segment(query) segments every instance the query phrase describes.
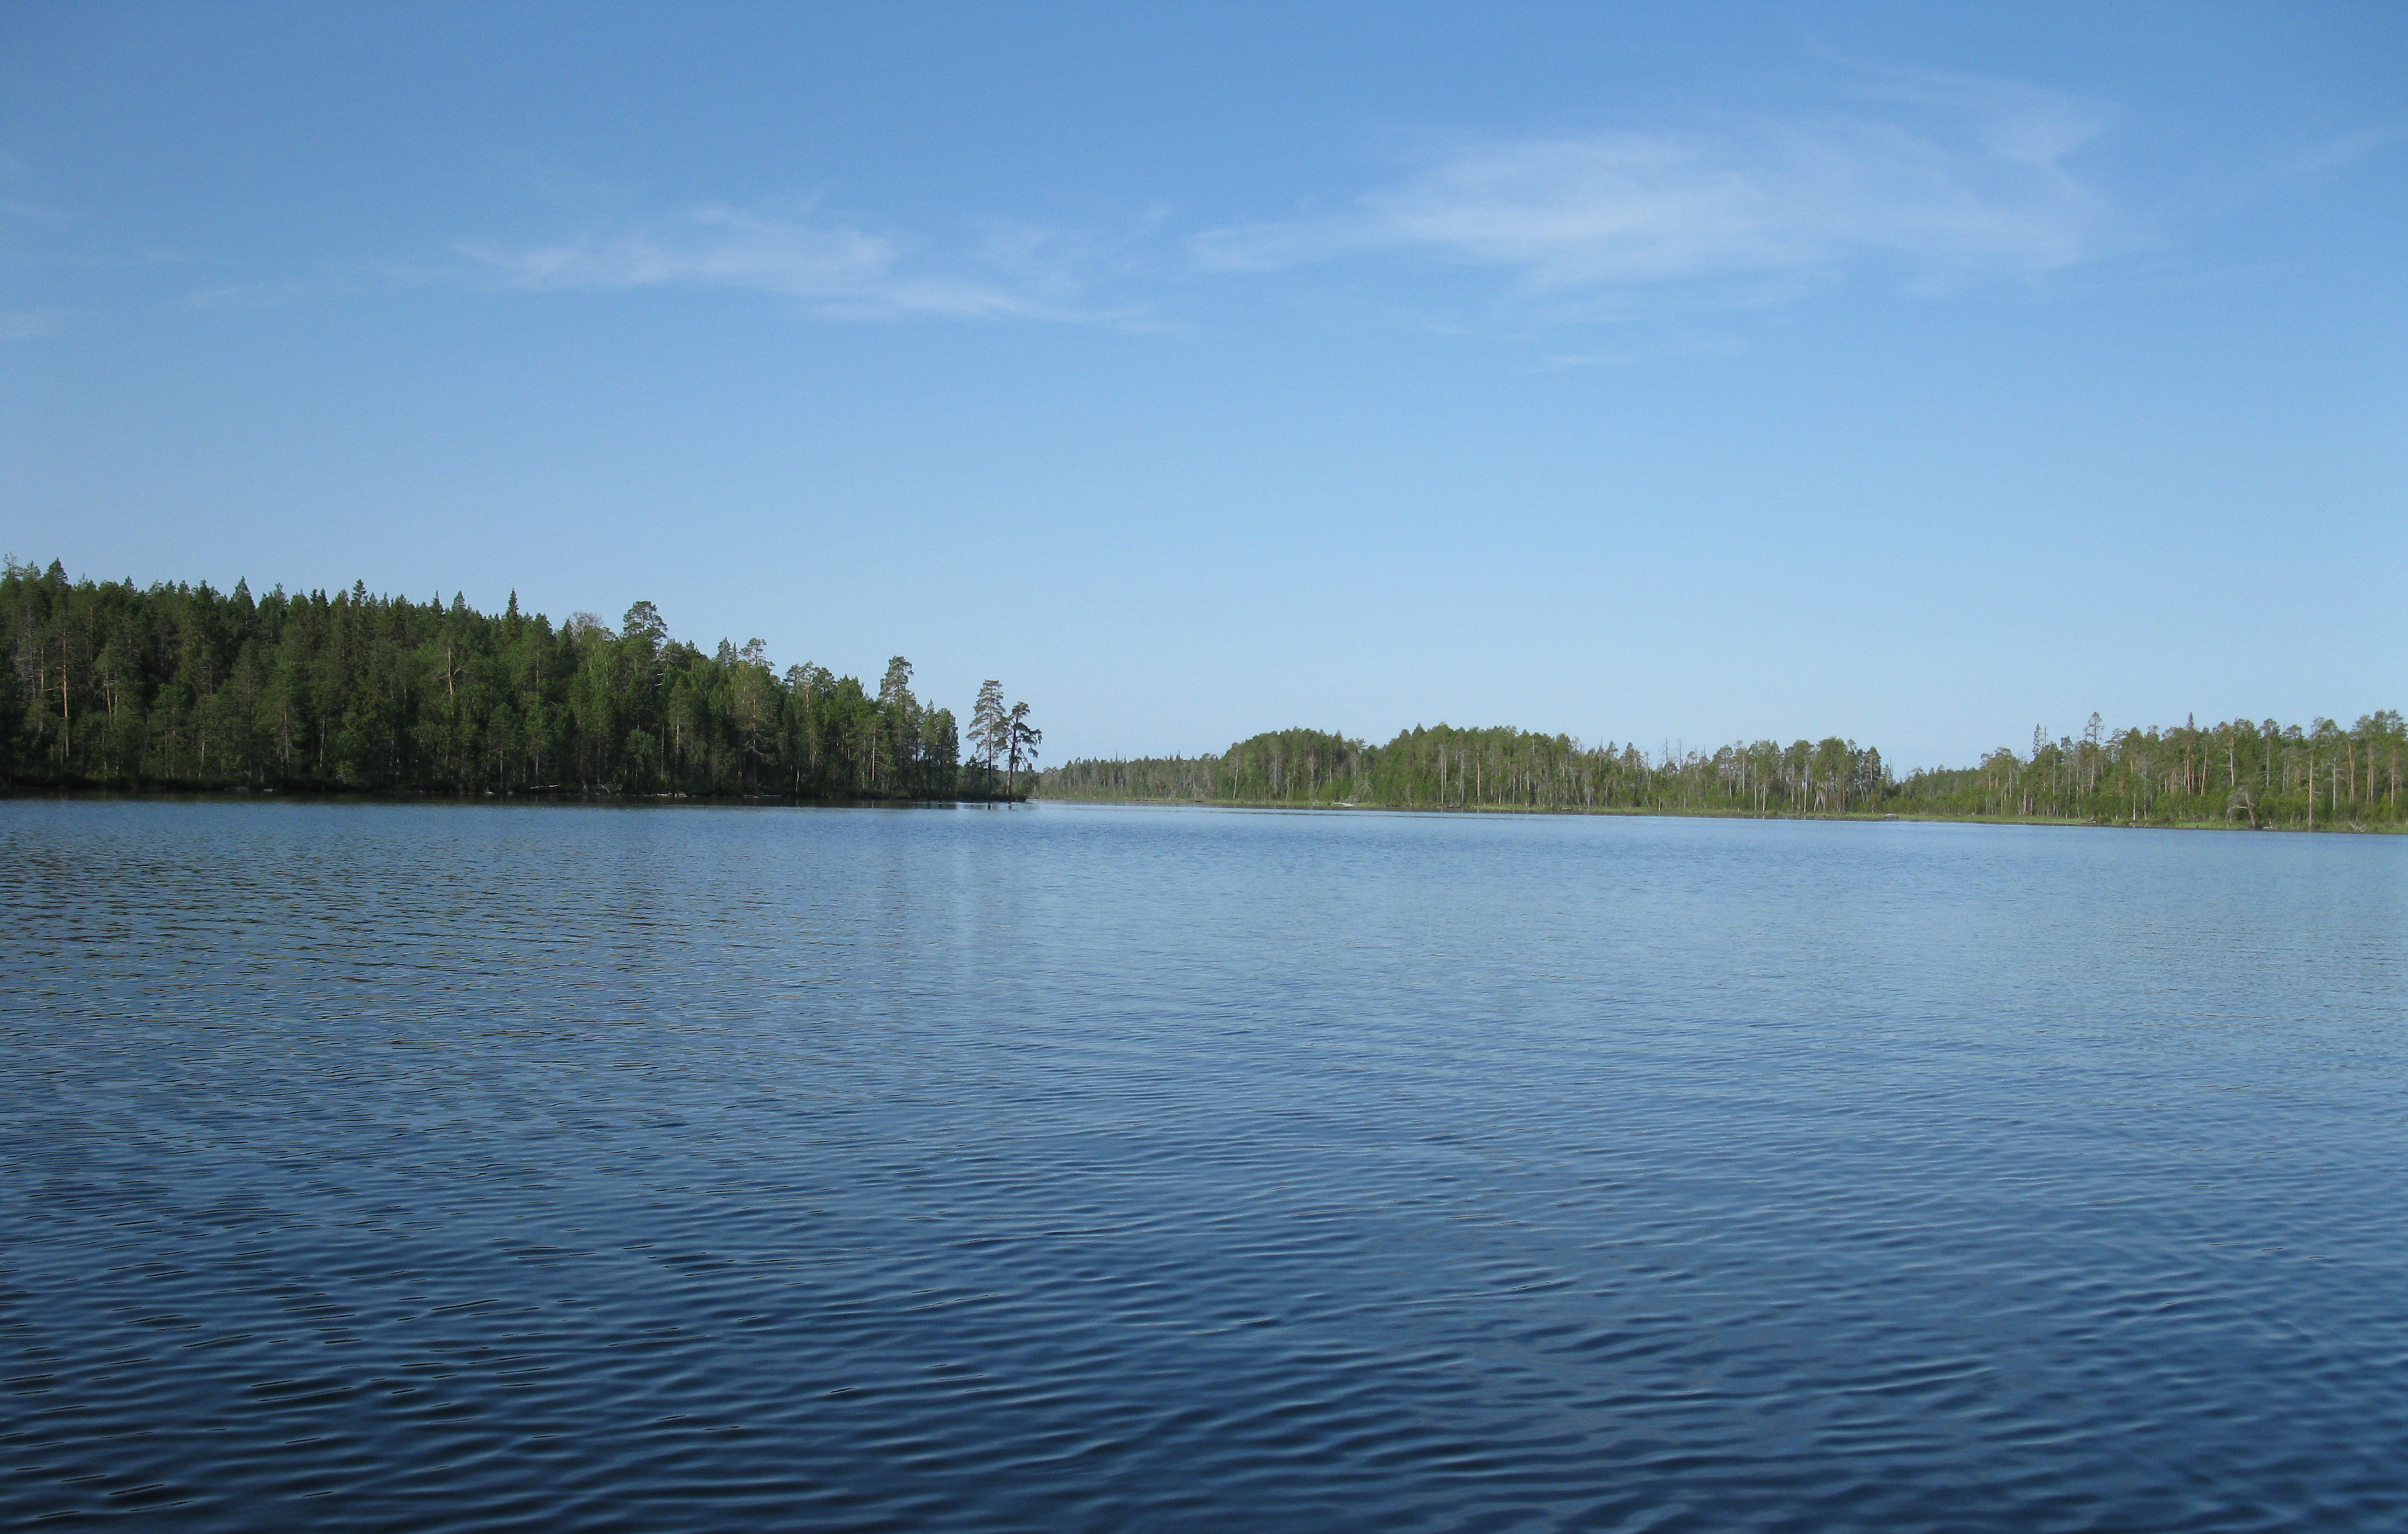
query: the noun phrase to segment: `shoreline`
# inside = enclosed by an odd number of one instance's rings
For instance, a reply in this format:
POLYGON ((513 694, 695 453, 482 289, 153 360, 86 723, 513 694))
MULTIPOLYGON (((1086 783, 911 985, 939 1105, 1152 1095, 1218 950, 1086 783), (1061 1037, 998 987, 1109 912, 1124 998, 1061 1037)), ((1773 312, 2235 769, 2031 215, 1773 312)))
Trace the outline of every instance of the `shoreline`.
POLYGON ((2205 821, 2131 821, 2064 817, 1970 815, 1897 811, 1856 811, 1822 814, 1764 813, 1735 810, 1627 806, 1562 807, 1496 804, 1428 806, 1354 802, 1302 802, 1276 800, 1215 800, 1031 795, 1031 802, 1104 806, 1330 811, 1366 810, 1423 815, 1472 814, 1688 818, 1738 820, 2009 825, 2139 830, 2147 829, 2368 835, 2408 834, 2408 825, 2353 823, 2306 824, 2293 824, 2253 825, 2205 821))
POLYGON ((0 785, 0 800, 284 801, 305 803, 422 805, 529 805, 652 807, 728 805, 860 808, 923 808, 1025 804, 1029 796, 961 796, 934 797, 846 796, 814 796, 769 794, 621 793, 573 789, 494 791, 450 794, 422 789, 379 789, 67 785, 0 785))
POLYGON ((2408 834, 2408 824, 2338 823, 2259 824, 2175 820, 2132 822, 2095 818, 1857 811, 1807 814, 1654 806, 1558 807, 1501 804, 1431 806, 1333 801, 1223 800, 1046 795, 938 797, 802 796, 769 794, 628 794, 568 789, 449 794, 419 789, 327 789, 0 784, 0 800, 73 800, 284 802, 327 804, 582 806, 636 808, 728 807, 888 809, 968 808, 1044 803, 1077 806, 1326 812, 1364 811, 1421 815, 1576 816, 2032 826, 2086 829, 2263 832, 2382 836, 2408 834))

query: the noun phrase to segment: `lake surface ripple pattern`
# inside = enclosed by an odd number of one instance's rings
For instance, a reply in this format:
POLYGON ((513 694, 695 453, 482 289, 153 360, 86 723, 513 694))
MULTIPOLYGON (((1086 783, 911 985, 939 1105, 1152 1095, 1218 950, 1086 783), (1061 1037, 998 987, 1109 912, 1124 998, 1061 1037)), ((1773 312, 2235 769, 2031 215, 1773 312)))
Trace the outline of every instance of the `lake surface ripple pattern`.
POLYGON ((612 809, 13 800, 0 822, 0 1519, 118 1515, 173 1528, 1049 1530, 2397 1530, 2408 1527, 2408 839, 2008 827, 1105 810, 612 809))

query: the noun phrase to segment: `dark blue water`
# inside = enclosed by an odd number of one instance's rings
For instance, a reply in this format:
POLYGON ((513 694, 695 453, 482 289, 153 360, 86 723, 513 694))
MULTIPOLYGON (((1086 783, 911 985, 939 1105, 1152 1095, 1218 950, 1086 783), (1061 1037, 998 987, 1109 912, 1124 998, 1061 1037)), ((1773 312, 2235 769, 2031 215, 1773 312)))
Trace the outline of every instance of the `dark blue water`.
POLYGON ((0 1516, 118 1515, 196 1529, 2397 1530, 2408 1525, 2408 839, 2119 830, 1130 810, 613 810, 10 801, 0 819, 0 1516))

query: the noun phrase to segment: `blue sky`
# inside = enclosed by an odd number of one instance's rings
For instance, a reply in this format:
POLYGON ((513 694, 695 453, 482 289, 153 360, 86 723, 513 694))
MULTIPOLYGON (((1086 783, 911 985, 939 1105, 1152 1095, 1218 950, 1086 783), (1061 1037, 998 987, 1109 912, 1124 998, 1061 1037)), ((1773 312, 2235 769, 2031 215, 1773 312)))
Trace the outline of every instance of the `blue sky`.
POLYGON ((2408 543, 2408 17, 2401 7, 13 7, 0 8, 0 547, 94 576, 387 589, 615 616, 640 596, 706 646, 724 636, 870 677, 897 651, 957 710, 989 674, 1034 704, 1049 755, 1213 751, 1254 730, 1303 724, 1381 738, 1413 723, 1499 723, 1648 744, 1845 734, 1914 765, 2108 723, 2356 713, 2408 702, 2400 593, 2408 543))

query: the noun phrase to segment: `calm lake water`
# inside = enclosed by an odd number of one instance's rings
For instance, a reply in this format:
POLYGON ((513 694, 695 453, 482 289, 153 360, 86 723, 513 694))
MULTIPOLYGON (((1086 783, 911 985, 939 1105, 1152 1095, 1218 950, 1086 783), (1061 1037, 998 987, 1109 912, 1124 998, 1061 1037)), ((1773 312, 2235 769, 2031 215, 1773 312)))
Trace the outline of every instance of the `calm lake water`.
POLYGON ((89 1513, 223 1529, 2143 1530, 2408 1528, 2408 839, 1914 825, 1106 810, 646 810, 12 800, 0 819, 0 1517, 89 1513))

